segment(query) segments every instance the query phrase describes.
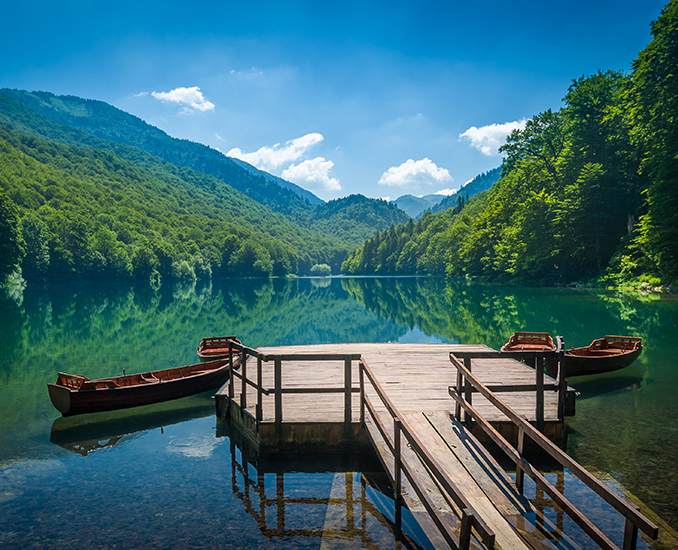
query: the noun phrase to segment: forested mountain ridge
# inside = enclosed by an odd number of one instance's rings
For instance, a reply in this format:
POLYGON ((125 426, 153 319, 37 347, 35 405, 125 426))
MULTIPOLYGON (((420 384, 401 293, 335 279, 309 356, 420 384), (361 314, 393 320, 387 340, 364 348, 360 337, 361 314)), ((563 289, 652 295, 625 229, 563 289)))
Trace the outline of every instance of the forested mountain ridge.
POLYGON ((533 117, 523 130, 512 131, 501 150, 505 155, 501 178, 490 190, 441 214, 426 215, 416 224, 406 224, 372 238, 347 258, 341 269, 350 274, 393 274, 424 273, 543 283, 564 283, 596 279, 604 283, 619 285, 643 279, 669 284, 678 281, 678 85, 678 0, 670 1, 652 26, 653 39, 632 64, 631 72, 605 71, 575 79, 564 97, 564 107, 557 111, 548 110, 533 117))
MULTIPOLYGON (((336 273, 349 250, 371 235, 407 217, 397 209, 384 209, 381 201, 363 198, 339 202, 352 212, 344 212, 336 205, 321 211, 305 202, 302 216, 284 216, 259 203, 214 176, 171 163, 131 145, 97 137, 77 128, 62 125, 40 114, 0 92, 0 200, 5 219, 0 220, 0 231, 17 254, 4 254, 3 278, 20 261, 27 280, 147 278, 152 275, 168 278, 207 277, 214 275, 252 275, 257 276, 307 274, 315 264, 328 264, 336 273), (351 217, 359 221, 348 227, 345 222, 351 217)), ((261 178, 234 164, 234 178, 247 182, 261 178)))
POLYGON ((266 177, 253 167, 245 169, 241 166, 246 163, 228 157, 216 150, 202 144, 171 137, 161 130, 128 113, 102 101, 86 99, 73 96, 56 96, 49 92, 29 92, 21 90, 0 89, 0 94, 10 97, 35 112, 61 125, 77 128, 102 139, 131 145, 178 166, 183 166, 212 175, 230 184, 235 188, 275 211, 289 216, 300 215, 310 210, 309 195, 316 198, 312 202, 317 203, 322 201, 307 191, 287 181, 284 187, 272 177, 266 177))
POLYGON ((324 235, 333 236, 351 245, 352 250, 363 242, 365 233, 374 234, 374 231, 384 231, 390 227, 407 221, 410 217, 395 205, 384 200, 368 198, 362 195, 350 195, 350 196, 330 201, 317 207, 314 211, 312 217, 312 226, 321 231, 324 235))
POLYGON ((103 150, 64 145, 14 133, 0 128, 0 186, 18 210, 26 252, 22 265, 24 276, 30 280, 59 280, 77 277, 87 279, 133 277, 146 279, 155 272, 167 278, 210 277, 213 271, 220 275, 283 275, 307 271, 315 263, 337 264, 345 254, 345 246, 300 227, 213 178, 200 174, 201 179, 211 178, 213 188, 202 189, 187 184, 183 170, 149 170, 103 150))

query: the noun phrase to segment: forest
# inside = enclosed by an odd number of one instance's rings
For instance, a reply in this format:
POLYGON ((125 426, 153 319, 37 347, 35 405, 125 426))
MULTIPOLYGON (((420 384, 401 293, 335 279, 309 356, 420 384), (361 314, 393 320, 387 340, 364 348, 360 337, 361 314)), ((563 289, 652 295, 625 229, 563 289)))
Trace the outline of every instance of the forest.
POLYGON ((568 284, 582 281, 607 286, 622 286, 640 282, 669 285, 678 281, 678 21, 678 0, 671 0, 651 26, 653 39, 632 63, 629 73, 605 69, 573 80, 558 111, 547 110, 529 119, 524 129, 513 131, 500 149, 504 156, 500 180, 489 190, 465 202, 461 196, 454 207, 440 213, 424 215, 416 224, 410 221, 379 233, 349 255, 341 269, 346 274, 384 274, 395 275, 428 274, 530 284, 568 284))
POLYGON ((175 138, 104 102, 42 92, 0 89, 0 278, 41 282, 72 280, 119 280, 208 279, 214 276, 285 276, 340 272, 352 275, 432 275, 529 284, 672 285, 678 277, 678 0, 670 1, 651 25, 652 40, 631 64, 630 71, 602 70, 573 80, 558 111, 550 109, 533 116, 522 130, 514 130, 500 149, 504 159, 500 169, 477 177, 476 189, 446 199, 415 222, 394 204, 356 195, 325 203, 305 190, 229 158, 208 146, 175 138))
POLYGON ((284 276, 310 273, 317 265, 336 273, 348 252, 376 232, 408 219, 406 214, 385 201, 356 196, 310 205, 305 190, 283 187, 253 170, 249 171, 218 152, 198 144, 172 138, 132 116, 103 103, 53 95, 4 90, 0 94, 0 275, 3 279, 13 273, 29 281, 98 280, 140 279, 158 282, 164 279, 205 279, 214 276, 284 276), (33 110, 16 98, 50 113, 50 104, 55 118, 68 123, 64 110, 89 119, 88 130, 114 126, 118 141, 107 140, 75 126, 66 126, 33 110), (174 164, 165 158, 187 160, 182 164, 174 164))

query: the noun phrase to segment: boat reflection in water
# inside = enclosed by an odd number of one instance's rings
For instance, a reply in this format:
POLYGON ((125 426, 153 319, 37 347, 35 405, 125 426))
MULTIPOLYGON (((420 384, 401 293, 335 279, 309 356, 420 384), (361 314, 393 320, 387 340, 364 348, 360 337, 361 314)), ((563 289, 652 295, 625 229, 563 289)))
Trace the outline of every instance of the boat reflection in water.
POLYGON ((195 419, 214 415, 214 401, 210 398, 215 393, 211 390, 204 393, 174 401, 128 409, 68 417, 58 417, 51 426, 50 442, 70 451, 86 456, 89 452, 120 444, 125 441, 131 440, 143 432, 195 419))
POLYGON ((256 522, 262 534, 269 539, 283 540, 290 544, 294 538, 306 540, 316 538, 321 542, 321 549, 334 541, 356 541, 356 547, 369 548, 393 548, 396 540, 398 548, 433 548, 424 533, 406 508, 396 509, 394 502, 387 494, 393 493, 376 454, 368 452, 326 454, 260 455, 228 420, 218 423, 217 436, 226 436, 230 438, 232 492, 243 504, 247 512, 256 522))

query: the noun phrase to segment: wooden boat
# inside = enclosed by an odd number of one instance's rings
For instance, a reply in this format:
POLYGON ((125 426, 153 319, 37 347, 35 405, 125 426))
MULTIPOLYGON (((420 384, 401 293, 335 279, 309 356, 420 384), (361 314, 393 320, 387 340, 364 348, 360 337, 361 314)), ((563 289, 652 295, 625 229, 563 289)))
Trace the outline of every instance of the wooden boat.
POLYGON ((501 352, 518 351, 556 351, 556 345, 548 332, 515 332, 510 338, 508 342, 501 347, 501 352))
MULTIPOLYGON (((503 352, 524 351, 534 352, 545 351, 556 351, 557 346, 548 332, 515 332, 506 344, 499 349, 503 352)), ((546 360, 546 367, 549 375, 554 376, 552 373, 557 370, 557 358, 551 357, 546 360)), ((535 358, 523 358, 522 361, 530 367, 535 368, 535 358)))
MULTIPOLYGON (((53 404, 64 416, 121 409, 161 402, 185 397, 218 388, 224 384, 230 376, 228 359, 163 370, 92 380, 82 375, 59 373, 56 383, 48 385, 49 394, 53 404)), ((239 363, 239 357, 234 359, 234 366, 239 363)))
POLYGON ((642 339, 638 337, 618 336, 607 335, 603 338, 594 340, 589 346, 569 349, 564 351, 563 362, 563 368, 566 377, 605 373, 625 368, 638 358, 642 351, 642 339))
MULTIPOLYGON (((235 336, 227 336, 225 337, 213 337, 203 338, 198 347, 197 353, 201 361, 209 361, 228 358, 229 350, 229 341, 232 341, 238 344, 242 344, 235 336)), ((240 354, 239 350, 233 349, 234 356, 240 354)))

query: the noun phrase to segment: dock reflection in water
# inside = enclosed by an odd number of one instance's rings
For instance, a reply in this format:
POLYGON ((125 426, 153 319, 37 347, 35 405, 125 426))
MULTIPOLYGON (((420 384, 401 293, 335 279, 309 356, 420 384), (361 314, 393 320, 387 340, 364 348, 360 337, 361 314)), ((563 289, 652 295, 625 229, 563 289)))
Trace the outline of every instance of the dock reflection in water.
POLYGON ((400 509, 396 518, 394 502, 388 495, 392 490, 376 456, 363 453, 342 454, 260 455, 228 420, 218 423, 216 436, 226 436, 230 439, 231 461, 231 488, 234 496, 241 501, 246 511, 256 522, 263 536, 272 540, 283 540, 292 545, 294 539, 319 539, 321 549, 335 546, 336 541, 352 541, 364 548, 394 548, 410 549, 433 548, 414 519, 405 508, 400 509), (317 484, 309 491, 300 477, 306 474, 327 475, 326 496, 322 495, 317 484))

